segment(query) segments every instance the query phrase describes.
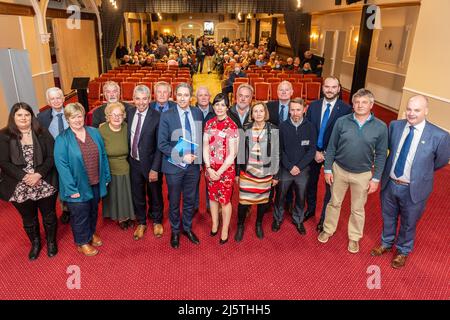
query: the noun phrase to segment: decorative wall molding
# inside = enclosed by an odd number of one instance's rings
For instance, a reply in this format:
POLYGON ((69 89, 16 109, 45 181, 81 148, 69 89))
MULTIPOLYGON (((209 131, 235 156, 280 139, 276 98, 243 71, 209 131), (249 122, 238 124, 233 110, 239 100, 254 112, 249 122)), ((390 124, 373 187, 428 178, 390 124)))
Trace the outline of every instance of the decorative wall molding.
POLYGON ((450 103, 450 99, 445 98, 437 96, 424 92, 416 90, 411 88, 405 87, 403 87, 403 90, 406 91, 413 93, 422 95, 428 97, 432 98, 432 99, 440 101, 446 103, 450 103))

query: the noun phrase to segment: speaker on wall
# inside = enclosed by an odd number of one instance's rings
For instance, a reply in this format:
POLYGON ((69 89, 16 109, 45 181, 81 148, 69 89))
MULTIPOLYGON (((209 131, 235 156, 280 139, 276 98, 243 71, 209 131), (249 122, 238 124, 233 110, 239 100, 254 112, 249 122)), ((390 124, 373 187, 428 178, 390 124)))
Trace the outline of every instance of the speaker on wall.
POLYGON ((230 13, 230 18, 231 20, 235 20, 236 18, 236 14, 232 13, 231 15, 230 13))

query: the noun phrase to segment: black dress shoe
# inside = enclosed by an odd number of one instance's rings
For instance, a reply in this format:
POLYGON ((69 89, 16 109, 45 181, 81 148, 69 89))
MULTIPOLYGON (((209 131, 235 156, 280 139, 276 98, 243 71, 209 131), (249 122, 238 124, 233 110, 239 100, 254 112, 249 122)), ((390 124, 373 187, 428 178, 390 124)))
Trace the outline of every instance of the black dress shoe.
POLYGON ((184 235, 187 236, 190 241, 195 244, 199 244, 199 240, 195 234, 191 231, 187 232, 184 232, 184 235))
POLYGON ((179 234, 177 233, 172 233, 171 236, 170 245, 171 243, 172 248, 176 249, 179 248, 179 234))
POLYGON ((235 241, 238 242, 242 241, 244 232, 244 225, 238 225, 237 231, 235 235, 235 241))
POLYGON ((212 231, 210 232, 210 236, 213 237, 217 235, 218 234, 218 230, 214 232, 212 231))
POLYGON ((323 223, 319 223, 316 228, 316 231, 321 232, 323 231, 323 223))
POLYGON ((128 228, 128 220, 124 221, 119 222, 119 227, 123 230, 129 229, 128 228))
POLYGON ((306 235, 306 231, 304 227, 303 223, 299 223, 301 224, 296 225, 296 228, 298 232, 302 235, 306 235))
POLYGON ((60 219, 61 223, 66 224, 68 224, 70 220, 70 212, 68 211, 63 211, 61 216, 60 219))
POLYGON ((222 240, 224 239, 220 239, 219 244, 222 245, 228 242, 228 238, 226 239, 222 240))
POLYGON ((309 219, 313 217, 314 217, 315 213, 314 215, 314 212, 306 211, 308 212, 305 212, 304 220, 303 221, 305 222, 309 219))
POLYGON ((280 229, 280 223, 275 220, 274 220, 272 224, 272 231, 275 232, 279 231, 280 229))

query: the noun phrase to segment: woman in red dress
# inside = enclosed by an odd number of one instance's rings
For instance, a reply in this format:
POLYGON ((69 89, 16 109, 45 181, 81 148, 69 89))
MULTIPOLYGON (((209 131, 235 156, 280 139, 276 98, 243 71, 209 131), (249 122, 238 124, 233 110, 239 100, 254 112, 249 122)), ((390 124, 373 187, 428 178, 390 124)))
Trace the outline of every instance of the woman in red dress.
POLYGON ((214 99, 213 106, 216 116, 207 122, 204 129, 203 146, 203 154, 206 171, 205 175, 208 182, 208 189, 212 221, 211 236, 215 236, 218 232, 219 222, 219 204, 222 209, 222 220, 223 224, 219 244, 225 244, 228 239, 228 230, 232 211, 231 198, 235 176, 235 166, 234 161, 236 157, 238 148, 238 129, 236 125, 227 115, 228 105, 228 99, 224 94, 220 93, 214 99))

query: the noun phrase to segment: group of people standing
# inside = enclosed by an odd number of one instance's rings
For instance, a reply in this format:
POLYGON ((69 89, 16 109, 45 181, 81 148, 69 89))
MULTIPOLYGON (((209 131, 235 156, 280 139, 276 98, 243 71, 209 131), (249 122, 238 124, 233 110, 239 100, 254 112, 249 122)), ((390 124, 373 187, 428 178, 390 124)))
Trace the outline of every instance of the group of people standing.
POLYGON ((401 268, 413 247, 416 226, 432 188, 434 171, 446 165, 450 157, 450 134, 425 121, 429 103, 424 96, 417 96, 409 99, 405 120, 393 121, 389 128, 371 112, 374 102, 374 94, 363 88, 352 97, 353 109, 339 98, 340 84, 336 77, 327 77, 323 84, 323 98, 311 103, 305 115, 306 105, 301 98, 293 98, 292 84, 284 80, 278 87, 278 101, 252 103, 253 88, 245 82, 237 89, 235 105, 230 106, 226 95, 221 93, 212 99, 206 87, 197 88, 197 106, 189 105, 194 92, 188 83, 180 83, 175 90, 175 101, 170 101, 171 85, 164 82, 155 83, 155 101, 151 102, 151 89, 144 85, 136 86, 133 96, 133 106, 119 101, 120 89, 115 82, 106 82, 103 89, 107 102, 94 112, 93 127, 86 126, 84 109, 78 102, 63 106, 64 96, 58 88, 50 88, 47 93, 50 109, 35 116, 31 107, 24 103, 17 103, 11 108, 7 127, 0 132, 0 165, 1 171, 0 194, 3 199, 12 203, 22 216, 24 228, 32 244, 29 259, 37 259, 41 248, 38 208, 42 214, 46 233, 48 257, 57 255, 56 232, 56 203, 58 192, 63 211, 70 212, 70 221, 77 250, 87 256, 96 255, 103 241, 97 232, 98 206, 101 199, 103 217, 114 219, 123 230, 136 224, 133 235, 135 240, 141 240, 146 233, 148 219, 153 220, 153 235, 158 238, 163 235, 163 175, 167 185, 171 234, 170 245, 179 249, 181 233, 196 245, 201 241, 193 231, 192 220, 199 206, 199 181, 202 176, 206 179, 207 206, 211 214, 211 236, 217 236, 220 228, 219 211, 222 215, 219 244, 228 242, 234 184, 239 185, 237 226, 234 238, 238 243, 244 239, 245 223, 252 205, 257 205, 255 233, 258 238, 264 238, 263 217, 273 205, 272 232, 280 231, 286 209, 291 211, 293 224, 300 235, 306 235, 304 221, 316 215, 317 189, 322 165, 325 173, 326 191, 318 226, 318 241, 326 244, 336 231, 342 203, 349 186, 351 190, 351 212, 348 227, 348 252, 357 253, 363 233, 366 197, 377 190, 381 180, 383 230, 381 245, 371 251, 371 255, 381 255, 393 248, 397 230, 397 219, 400 214, 400 231, 397 240, 397 252, 392 261, 392 267, 401 268))

